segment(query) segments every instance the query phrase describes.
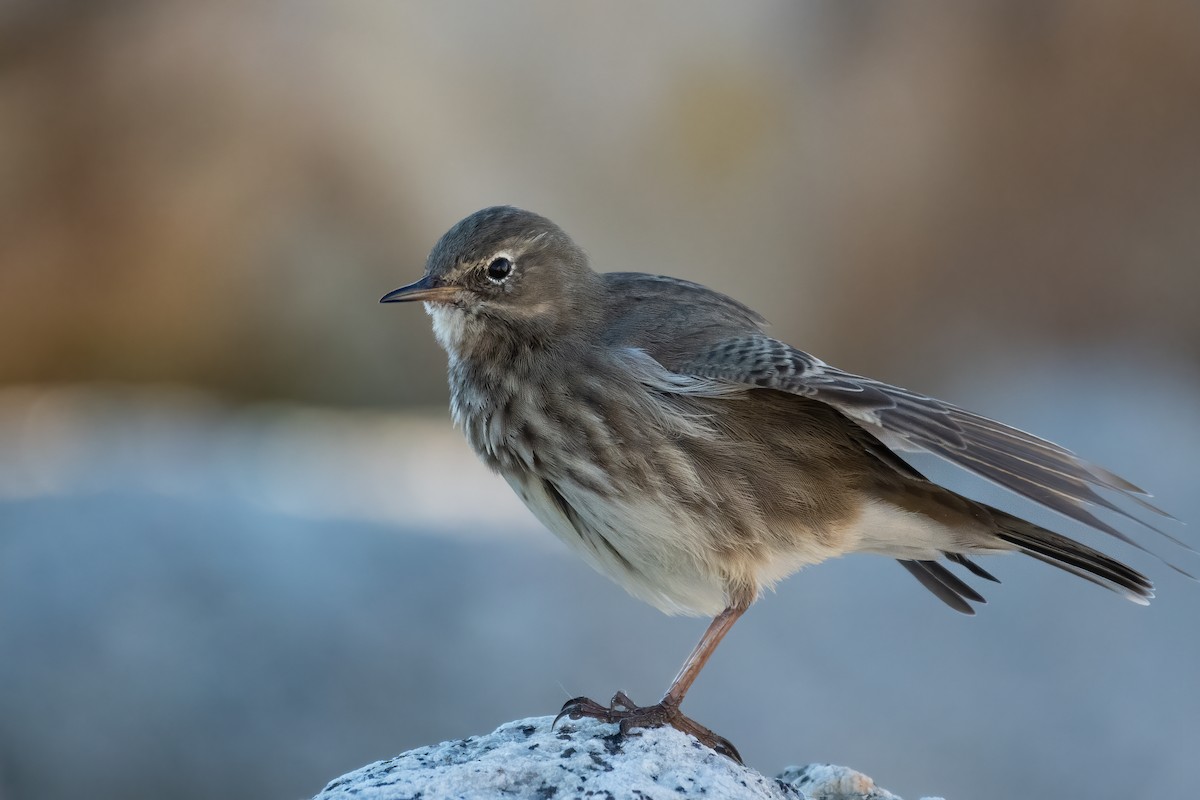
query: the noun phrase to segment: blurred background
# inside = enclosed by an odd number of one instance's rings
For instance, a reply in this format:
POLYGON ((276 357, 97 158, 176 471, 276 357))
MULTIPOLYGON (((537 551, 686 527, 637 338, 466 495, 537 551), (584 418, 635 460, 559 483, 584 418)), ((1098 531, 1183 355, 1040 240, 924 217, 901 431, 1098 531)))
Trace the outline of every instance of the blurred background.
MULTIPOLYGON (((455 220, 487 204, 516 203, 555 218, 604 269, 661 272, 705 282, 763 310, 779 336, 839 366, 943 397, 1050 437, 1148 487, 1179 519, 1200 522, 1195 460, 1200 441, 1200 6, 1185 2, 912 3, 377 3, 10 0, 0 5, 0 799, 308 797, 341 773, 412 747, 489 731, 506 720, 552 713, 571 695, 658 697, 706 622, 660 616, 572 558, 472 456, 446 414, 445 362, 419 309, 377 306, 379 295, 418 276, 429 247, 455 220)), ((1148 556, 1039 513, 983 483, 921 462, 952 486, 1103 546, 1154 577, 1160 599, 1144 609, 1033 562, 1000 558, 985 565, 1003 580, 976 619, 951 614, 890 561, 857 557, 819 566, 786 582, 738 624, 688 698, 688 712, 735 742, 764 773, 819 760, 854 766, 905 797, 1190 796, 1200 744, 1200 589, 1148 556)), ((1200 561, 1148 533, 1141 539, 1194 573, 1200 561)))

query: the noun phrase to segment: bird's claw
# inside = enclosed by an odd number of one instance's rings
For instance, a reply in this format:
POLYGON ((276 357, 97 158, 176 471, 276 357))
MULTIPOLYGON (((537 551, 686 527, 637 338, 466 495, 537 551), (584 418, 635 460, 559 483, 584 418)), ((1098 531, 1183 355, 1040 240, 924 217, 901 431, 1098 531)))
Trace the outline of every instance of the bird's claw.
POLYGON ((669 725, 684 733, 689 734, 708 747, 740 764, 744 763, 737 749, 732 743, 681 713, 677 704, 665 700, 652 706, 642 707, 633 702, 624 692, 618 691, 606 707, 586 697, 572 698, 564 704, 552 724, 552 730, 564 716, 576 720, 587 717, 618 725, 621 735, 630 735, 636 728, 653 728, 669 725))
POLYGON ((611 722, 608 716, 612 709, 605 707, 586 697, 580 696, 571 699, 565 702, 552 722, 551 731, 555 728, 560 720, 565 716, 572 720, 576 720, 586 717, 600 719, 611 722))

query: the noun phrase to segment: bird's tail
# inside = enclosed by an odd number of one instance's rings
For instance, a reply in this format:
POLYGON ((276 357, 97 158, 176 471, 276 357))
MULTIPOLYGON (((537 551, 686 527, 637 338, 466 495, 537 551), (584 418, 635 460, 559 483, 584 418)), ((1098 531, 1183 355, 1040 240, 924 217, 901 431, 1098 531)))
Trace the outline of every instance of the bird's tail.
POLYGON ((996 509, 991 509, 999 528, 994 532, 998 538, 1025 554, 1115 592, 1138 604, 1145 605, 1154 597, 1152 584, 1144 575, 1120 562, 1086 545, 996 509))

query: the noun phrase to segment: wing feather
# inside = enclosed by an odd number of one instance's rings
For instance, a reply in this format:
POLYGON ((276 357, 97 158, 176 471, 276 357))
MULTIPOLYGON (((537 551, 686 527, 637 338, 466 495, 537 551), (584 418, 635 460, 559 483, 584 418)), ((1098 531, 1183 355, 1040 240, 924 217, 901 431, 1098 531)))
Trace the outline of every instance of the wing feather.
MULTIPOLYGON (((720 340, 698 356, 682 357, 670 368, 691 375, 796 394, 829 404, 895 450, 930 452, 1059 513, 1146 551, 1145 547, 1088 511, 1088 506, 1101 507, 1133 520, 1188 550, 1195 551, 1185 543, 1128 512, 1096 490, 1106 491, 1134 501, 1150 512, 1169 519, 1173 517, 1145 500, 1147 493, 1134 484, 1084 460, 1067 449, 1039 437, 928 396, 839 370, 802 351, 760 333, 720 340)), ((1189 574, 1165 561, 1182 574, 1189 574)))

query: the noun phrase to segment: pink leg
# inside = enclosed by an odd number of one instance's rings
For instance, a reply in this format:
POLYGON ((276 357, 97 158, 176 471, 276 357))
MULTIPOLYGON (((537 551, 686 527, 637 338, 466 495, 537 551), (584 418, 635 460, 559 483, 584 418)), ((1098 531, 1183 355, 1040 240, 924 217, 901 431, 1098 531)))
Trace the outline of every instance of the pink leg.
POLYGON ((663 698, 663 702, 678 706, 721 641, 735 623, 746 610, 746 606, 730 606, 715 617, 683 665, 663 698))
POLYGON ((660 702, 653 706, 641 707, 632 702, 624 692, 616 692, 607 708, 585 697, 574 698, 566 702, 555 719, 555 725, 564 715, 574 720, 589 717, 619 724, 621 733, 628 733, 635 728, 668 725, 691 735, 707 746, 742 763, 740 755, 735 747, 727 740, 679 712, 681 702, 722 639, 747 608, 749 604, 735 604, 727 608, 713 620, 683 665, 660 702))

